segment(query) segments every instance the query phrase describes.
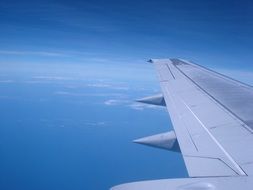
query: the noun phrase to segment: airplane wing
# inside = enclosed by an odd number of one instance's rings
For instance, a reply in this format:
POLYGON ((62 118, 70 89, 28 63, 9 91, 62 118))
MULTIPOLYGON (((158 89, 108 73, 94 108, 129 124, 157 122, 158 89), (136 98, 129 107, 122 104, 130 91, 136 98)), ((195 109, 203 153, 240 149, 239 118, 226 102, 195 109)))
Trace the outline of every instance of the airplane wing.
POLYGON ((198 65, 181 59, 157 59, 155 60, 150 60, 155 66, 161 86, 162 94, 144 98, 138 101, 157 105, 166 106, 172 122, 174 130, 169 132, 139 139, 138 138, 135 142, 169 150, 181 152, 190 178, 180 179, 172 179, 138 182, 120 185, 112 188, 114 190, 172 190, 201 189, 205 190, 222 189, 226 190, 231 189, 241 189, 248 190, 253 188, 253 135, 253 88, 250 86, 198 65))

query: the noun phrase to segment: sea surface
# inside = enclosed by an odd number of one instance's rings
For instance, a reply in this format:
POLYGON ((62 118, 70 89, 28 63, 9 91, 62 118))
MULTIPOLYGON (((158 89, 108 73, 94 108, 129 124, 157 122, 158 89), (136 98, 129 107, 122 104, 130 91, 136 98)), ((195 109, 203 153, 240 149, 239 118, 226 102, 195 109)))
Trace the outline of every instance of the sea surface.
MULTIPOLYGON (((17 67, 4 67, 0 73, 0 189, 7 190, 98 190, 106 190, 115 185, 133 181, 166 178, 186 177, 187 175, 181 154, 143 146, 132 143, 134 139, 167 131, 172 128, 165 108, 135 103, 135 99, 160 92, 159 85, 154 76, 149 80, 144 80, 137 77, 124 77, 116 76, 110 77, 109 71, 114 74, 115 70, 105 70, 105 74, 93 75, 89 74, 79 75, 81 66, 67 73, 56 66, 25 65, 17 67)), ((90 73, 94 66, 90 70, 85 67, 81 73, 90 73)), ((124 72, 120 70, 116 72, 124 72)))

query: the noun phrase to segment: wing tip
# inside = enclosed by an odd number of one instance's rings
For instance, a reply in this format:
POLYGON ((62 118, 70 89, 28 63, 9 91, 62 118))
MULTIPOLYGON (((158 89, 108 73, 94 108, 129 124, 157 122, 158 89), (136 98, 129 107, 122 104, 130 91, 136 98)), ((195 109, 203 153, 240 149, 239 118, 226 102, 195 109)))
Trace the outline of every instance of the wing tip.
POLYGON ((173 62, 171 61, 175 58, 158 58, 154 59, 150 59, 146 62, 153 63, 162 63, 173 62))
POLYGON ((153 59, 150 59, 146 61, 149 63, 153 63, 153 59))

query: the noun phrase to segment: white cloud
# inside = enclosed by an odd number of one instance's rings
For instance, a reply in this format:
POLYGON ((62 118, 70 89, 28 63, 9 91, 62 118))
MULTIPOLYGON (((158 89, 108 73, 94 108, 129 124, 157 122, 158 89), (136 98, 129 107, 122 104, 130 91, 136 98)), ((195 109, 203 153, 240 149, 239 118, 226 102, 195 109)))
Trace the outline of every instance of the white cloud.
POLYGON ((48 83, 52 83, 50 81, 36 80, 30 80, 32 81, 28 80, 26 81, 24 81, 24 83, 33 84, 39 84, 48 83))
POLYGON ((129 90, 129 87, 125 86, 127 85, 123 85, 120 83, 110 83, 102 81, 97 82, 93 83, 88 83, 83 79, 76 77, 77 78, 73 77, 57 76, 45 76, 41 75, 43 76, 36 76, 32 77, 32 80, 28 80, 24 82, 27 83, 47 83, 51 82, 68 81, 83 81, 83 83, 79 83, 67 84, 66 87, 71 88, 82 88, 86 87, 97 88, 102 88, 114 90, 122 90, 124 91, 129 90))
POLYGON ((129 102, 126 100, 121 100, 111 99, 106 101, 105 100, 104 104, 110 106, 121 105, 123 105, 129 102))
POLYGON ((87 96, 87 94, 85 93, 76 93, 64 91, 58 91, 53 94, 60 95, 73 96, 87 96))
POLYGON ((140 110, 141 111, 145 109, 162 109, 165 107, 153 105, 141 103, 131 103, 133 104, 129 104, 128 106, 133 109, 136 110, 140 110))
POLYGON ((113 84, 101 83, 93 83, 95 84, 90 84, 86 85, 89 87, 100 88, 106 88, 114 90, 129 90, 129 87, 125 86, 121 86, 117 84, 113 84))
POLYGON ((35 79, 50 80, 74 80, 75 78, 68 77, 56 76, 36 76, 31 78, 35 79))
POLYGON ((65 54, 56 52, 42 51, 12 51, 4 50, 0 50, 0 54, 5 55, 29 55, 44 56, 68 56, 65 54))
POLYGON ((86 86, 90 87, 103 88, 107 88, 112 86, 108 84, 98 83, 94 83, 96 84, 89 84, 86 86))
POLYGON ((95 126, 101 127, 105 126, 108 124, 104 121, 99 121, 101 122, 86 122, 85 125, 88 126, 92 126, 97 127, 95 126))
POLYGON ((116 87, 112 87, 112 89, 119 90, 129 90, 129 88, 128 87, 118 86, 114 86, 116 87))
POLYGON ((122 96, 122 94, 118 93, 79 93, 64 91, 58 91, 54 92, 55 95, 68 96, 74 96, 78 97, 87 96, 94 96, 101 97, 106 96, 104 97, 113 96, 122 96))
POLYGON ((37 84, 42 83, 50 83, 59 82, 72 81, 77 79, 75 78, 68 77, 56 76, 35 76, 33 77, 32 78, 32 79, 24 81, 22 82, 27 83, 34 84, 39 83, 37 84))
POLYGON ((163 107, 154 105, 147 104, 135 102, 128 100, 122 100, 114 99, 110 99, 104 102, 104 104, 108 106, 123 106, 128 107, 132 109, 142 111, 140 110, 149 109, 163 109, 163 107))
POLYGON ((15 81, 11 80, 0 80, 0 83, 13 83, 15 81))

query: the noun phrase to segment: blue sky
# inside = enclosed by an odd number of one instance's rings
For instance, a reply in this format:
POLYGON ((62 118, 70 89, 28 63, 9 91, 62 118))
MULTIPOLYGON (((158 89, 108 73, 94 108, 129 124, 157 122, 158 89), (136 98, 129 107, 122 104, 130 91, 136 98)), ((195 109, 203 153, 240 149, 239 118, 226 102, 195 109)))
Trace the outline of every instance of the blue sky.
POLYGON ((0 1, 0 63, 17 61, 22 62, 33 61, 60 62, 99 62, 136 63, 154 57, 179 57, 192 60, 205 65, 217 66, 222 65, 233 67, 248 67, 252 58, 251 50, 253 45, 252 33, 253 5, 252 1, 236 1, 232 0, 210 1, 195 0, 191 1, 174 0, 170 1, 146 1, 142 0, 134 1, 115 0, 103 1, 23 1, 0 1))
POLYGON ((20 1, 16 0, 0 0, 0 9, 0 140, 0 159, 0 189, 95 189, 107 189, 116 184, 138 180, 183 177, 187 176, 181 155, 130 143, 134 139, 166 131, 172 128, 166 109, 135 103, 134 99, 160 92, 153 65, 146 63, 146 59, 177 57, 187 59, 215 69, 243 81, 253 84, 252 62, 253 37, 253 1, 197 0, 190 1, 174 0, 125 1, 121 0, 93 1, 77 0, 73 1, 47 0, 20 1))

